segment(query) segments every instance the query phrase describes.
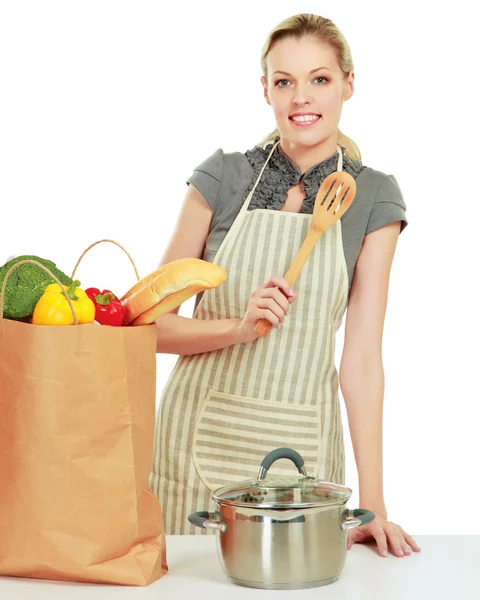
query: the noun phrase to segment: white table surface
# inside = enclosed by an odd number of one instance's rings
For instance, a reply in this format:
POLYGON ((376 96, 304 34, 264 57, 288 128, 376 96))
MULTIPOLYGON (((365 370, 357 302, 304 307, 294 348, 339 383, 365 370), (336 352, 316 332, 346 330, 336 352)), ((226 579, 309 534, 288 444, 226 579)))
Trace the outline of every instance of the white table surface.
POLYGON ((163 578, 147 587, 135 587, 59 582, 11 577, 0 577, 0 600, 90 600, 103 599, 110 600, 151 599, 160 600, 213 599, 217 598, 239 600, 259 599, 268 600, 272 598, 278 599, 367 600, 480 600, 480 536, 414 536, 421 549, 421 553, 414 553, 404 558, 393 557, 381 558, 377 553, 374 545, 355 544, 348 553, 345 567, 337 582, 326 586, 302 590, 265 590, 242 587, 230 583, 222 571, 217 554, 214 535, 204 536, 167 536, 167 559, 170 570, 163 578))

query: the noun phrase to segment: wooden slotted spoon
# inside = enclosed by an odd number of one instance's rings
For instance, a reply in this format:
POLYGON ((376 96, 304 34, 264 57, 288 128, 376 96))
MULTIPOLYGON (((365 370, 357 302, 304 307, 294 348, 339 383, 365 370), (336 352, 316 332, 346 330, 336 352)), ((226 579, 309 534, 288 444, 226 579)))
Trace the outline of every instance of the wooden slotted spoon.
MULTIPOLYGON (((322 183, 316 195, 311 226, 305 239, 293 262, 284 277, 292 289, 303 266, 318 240, 329 228, 341 218, 351 205, 356 193, 356 184, 354 178, 346 172, 340 171, 328 175, 322 183)), ((272 327, 271 322, 266 319, 259 319, 254 331, 265 337, 272 327)))

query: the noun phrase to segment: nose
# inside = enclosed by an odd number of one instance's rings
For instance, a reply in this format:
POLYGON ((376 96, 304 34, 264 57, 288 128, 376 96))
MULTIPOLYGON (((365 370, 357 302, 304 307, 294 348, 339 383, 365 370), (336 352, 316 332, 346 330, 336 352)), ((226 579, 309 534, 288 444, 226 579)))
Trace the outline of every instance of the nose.
POLYGON ((302 105, 306 104, 310 102, 308 94, 305 86, 301 85, 297 85, 295 89, 294 95, 293 98, 293 103, 297 105, 302 105))

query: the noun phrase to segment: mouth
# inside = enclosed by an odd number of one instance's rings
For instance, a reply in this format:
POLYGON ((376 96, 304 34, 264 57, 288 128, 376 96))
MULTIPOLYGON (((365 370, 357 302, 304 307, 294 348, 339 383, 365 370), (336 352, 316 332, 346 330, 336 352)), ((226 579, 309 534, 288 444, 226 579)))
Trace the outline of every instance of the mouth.
POLYGON ((289 120, 296 126, 308 127, 313 125, 319 121, 322 117, 320 116, 322 115, 310 113, 312 114, 306 114, 300 115, 298 114, 289 116, 289 120))

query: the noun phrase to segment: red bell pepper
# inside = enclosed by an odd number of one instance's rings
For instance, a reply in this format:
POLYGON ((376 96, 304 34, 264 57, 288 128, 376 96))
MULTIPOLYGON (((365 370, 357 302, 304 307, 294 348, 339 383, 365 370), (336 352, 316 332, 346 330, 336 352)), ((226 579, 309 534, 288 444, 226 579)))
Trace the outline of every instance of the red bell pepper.
POLYGON ((105 290, 102 292, 96 288, 89 288, 85 290, 85 292, 95 305, 95 320, 102 325, 119 326, 123 324, 125 311, 119 299, 109 290, 105 290))

